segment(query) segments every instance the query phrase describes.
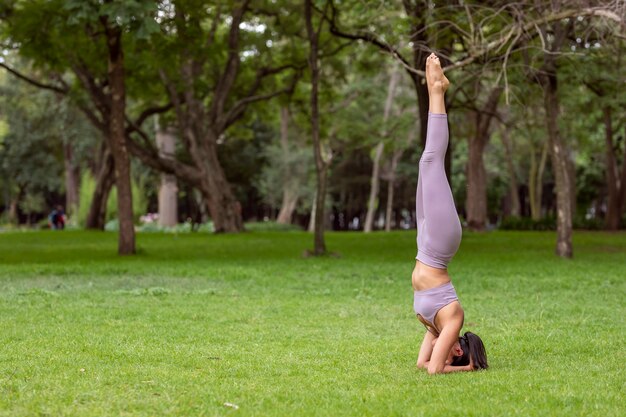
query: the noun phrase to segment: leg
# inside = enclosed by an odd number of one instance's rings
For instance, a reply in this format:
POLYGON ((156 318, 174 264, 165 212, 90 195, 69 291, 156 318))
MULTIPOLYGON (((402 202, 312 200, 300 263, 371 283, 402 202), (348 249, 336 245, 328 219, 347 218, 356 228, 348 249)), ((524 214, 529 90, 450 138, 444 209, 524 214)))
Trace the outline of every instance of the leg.
POLYGON ((457 251, 460 244, 462 230, 456 210, 451 190, 446 177, 444 163, 448 142, 448 125, 445 110, 444 94, 449 83, 443 74, 438 59, 432 55, 427 60, 427 80, 429 88, 430 109, 428 117, 427 136, 425 148, 420 160, 416 205, 418 228, 418 259, 429 266, 444 269, 457 251))

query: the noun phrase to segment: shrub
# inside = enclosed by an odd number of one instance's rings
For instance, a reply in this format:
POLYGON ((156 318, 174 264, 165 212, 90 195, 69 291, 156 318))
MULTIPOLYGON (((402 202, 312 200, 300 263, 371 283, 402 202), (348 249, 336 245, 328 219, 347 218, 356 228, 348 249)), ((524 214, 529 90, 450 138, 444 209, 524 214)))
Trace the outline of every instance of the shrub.
POLYGON ((209 222, 202 224, 198 225, 194 225, 190 222, 180 223, 175 226, 171 227, 164 227, 159 225, 153 222, 154 223, 146 223, 136 228, 138 232, 157 233, 189 233, 193 232, 210 233, 214 233, 213 223, 209 222))
MULTIPOLYGON (((534 220, 529 217, 509 217, 501 221, 499 228, 503 230, 556 230, 556 218, 553 216, 548 216, 538 220, 534 220)), ((603 219, 597 218, 588 219, 583 216, 576 216, 573 220, 573 229, 590 230, 602 230, 604 226, 604 223, 603 219)))
POLYGON ((553 216, 547 216, 538 220, 534 220, 529 217, 508 217, 501 221, 499 228, 503 230, 534 230, 539 231, 552 230, 556 230, 556 218, 553 216))
POLYGON ((604 228, 604 220, 596 217, 588 219, 583 216, 576 216, 573 221, 573 228, 575 229, 596 230, 600 230, 604 228))
POLYGON ((245 224, 245 229, 249 231, 282 231, 280 232, 289 231, 301 231, 303 230, 300 226, 291 224, 283 224, 271 221, 264 222, 251 222, 245 224))

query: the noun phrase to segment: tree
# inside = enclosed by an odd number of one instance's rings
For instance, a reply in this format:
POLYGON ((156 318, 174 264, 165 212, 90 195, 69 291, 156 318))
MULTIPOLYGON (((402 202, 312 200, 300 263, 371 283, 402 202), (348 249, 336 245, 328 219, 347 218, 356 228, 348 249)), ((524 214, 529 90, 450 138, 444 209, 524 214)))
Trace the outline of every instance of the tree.
MULTIPOLYGON (((77 98, 80 107, 92 122, 104 135, 107 149, 102 152, 103 162, 98 177, 99 183, 109 185, 103 189, 97 189, 94 200, 100 210, 104 207, 110 188, 110 169, 114 169, 118 195, 118 213, 120 224, 118 250, 119 254, 132 254, 135 250, 135 245, 130 178, 130 164, 126 140, 126 83, 123 44, 123 38, 134 41, 144 38, 155 30, 156 24, 153 19, 154 3, 146 0, 107 0, 103 1, 56 0, 51 2, 18 3, 10 10, 8 22, 8 38, 13 43, 24 43, 19 49, 20 54, 47 69, 55 84, 45 84, 19 73, 4 65, 13 74, 39 87, 49 89, 61 94, 70 94, 73 89, 60 74, 70 69, 80 82, 82 96, 77 98), (56 30, 47 33, 45 28, 51 26, 56 30), (90 98, 90 105, 85 101, 84 92, 90 98)), ((89 217, 91 221, 103 218, 102 211, 92 210, 89 217)))
POLYGON ((5 196, 9 196, 9 220, 17 223, 19 210, 28 215, 27 219, 30 224, 32 212, 47 211, 55 203, 50 197, 62 191, 63 167, 63 154, 58 150, 62 148, 63 139, 61 126, 57 114, 48 110, 52 108, 62 113, 56 97, 48 92, 38 90, 24 84, 7 83, 0 86, 0 101, 1 115, 7 128, 0 140, 0 169, 5 196))
POLYGON ((320 137, 320 124, 318 99, 319 79, 319 40, 324 20, 320 19, 316 28, 314 27, 313 16, 313 6, 311 0, 304 0, 305 21, 308 41, 309 43, 309 56, 308 60, 311 80, 310 105, 311 111, 311 134, 313 142, 313 146, 317 179, 317 184, 315 204, 314 237, 314 247, 313 254, 318 255, 326 254, 326 248, 324 236, 324 226, 325 204, 327 181, 328 168, 330 163, 330 156, 324 154, 320 137))
POLYGON ((131 152, 146 164, 156 169, 172 174, 198 188, 204 197, 217 232, 236 232, 242 230, 241 207, 234 195, 220 162, 218 148, 238 122, 243 118, 251 105, 292 91, 303 63, 298 61, 297 48, 291 48, 295 38, 281 38, 284 32, 300 31, 291 21, 282 25, 280 6, 271 2, 255 5, 258 16, 251 16, 251 1, 204 1, 178 0, 161 4, 161 33, 153 39, 151 52, 156 58, 145 71, 157 68, 157 76, 174 110, 180 139, 189 157, 188 161, 161 158, 139 123, 131 124, 127 131, 135 137, 129 144, 131 152), (278 45, 296 54, 293 58, 289 53, 280 54, 279 47, 272 45, 278 45), (287 70, 293 70, 293 76, 280 78, 287 70), (266 30, 274 21, 280 22, 271 30, 266 30), (224 10, 231 10, 226 20, 224 10))
POLYGON ((467 105, 471 107, 470 113, 473 117, 473 133, 468 139, 469 156, 467 166, 467 185, 466 208, 468 228, 480 231, 485 230, 487 219, 487 180, 483 155, 491 135, 491 124, 497 111, 497 106, 504 87, 498 85, 487 87, 486 97, 482 105, 478 103, 478 95, 486 88, 479 77, 473 84, 475 90, 469 96, 467 105))
POLYGON ((604 128, 605 150, 605 159, 606 163, 605 174, 607 192, 605 226, 606 230, 616 230, 620 227, 621 218, 626 209, 626 144, 623 135, 621 140, 623 149, 620 157, 620 140, 616 141, 616 134, 621 126, 625 125, 624 118, 619 116, 624 110, 623 102, 618 95, 619 90, 614 87, 622 82, 619 75, 623 59, 623 41, 618 39, 612 42, 608 41, 603 42, 603 48, 590 56, 591 59, 586 61, 586 66, 590 67, 590 71, 583 76, 578 73, 586 87, 596 96, 598 100, 592 100, 593 105, 601 108, 604 128), (594 61, 599 61, 596 66, 594 61))
MULTIPOLYGON (((383 130, 381 140, 376 146, 374 150, 372 175, 371 179, 370 194, 367 209, 366 219, 364 225, 364 232, 371 232, 374 215, 377 207, 376 201, 378 197, 379 187, 380 167, 385 143, 384 141, 390 133, 383 130)), ((387 97, 385 103, 383 117, 383 127, 387 125, 390 115, 398 81, 400 76, 400 72, 394 69, 389 78, 389 83, 387 91, 387 97)))

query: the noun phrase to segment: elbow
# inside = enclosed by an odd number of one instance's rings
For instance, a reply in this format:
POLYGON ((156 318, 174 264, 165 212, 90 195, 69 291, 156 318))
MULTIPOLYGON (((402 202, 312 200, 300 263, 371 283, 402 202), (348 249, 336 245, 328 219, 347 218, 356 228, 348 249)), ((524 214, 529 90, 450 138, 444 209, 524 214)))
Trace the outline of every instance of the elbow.
POLYGON ((432 364, 429 364, 427 371, 429 375, 441 374, 444 370, 444 366, 436 366, 432 364))

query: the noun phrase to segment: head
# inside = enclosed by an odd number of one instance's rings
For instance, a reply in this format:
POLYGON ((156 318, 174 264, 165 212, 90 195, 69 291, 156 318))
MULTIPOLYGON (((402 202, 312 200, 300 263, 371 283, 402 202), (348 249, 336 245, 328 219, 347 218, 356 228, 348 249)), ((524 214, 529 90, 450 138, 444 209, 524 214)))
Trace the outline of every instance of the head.
POLYGON ((475 369, 487 369, 488 367, 487 358, 485 348, 483 343, 479 336, 470 332, 466 332, 463 336, 459 337, 459 341, 453 347, 451 351, 451 365, 456 366, 461 366, 468 365, 470 361, 470 354, 475 369))

